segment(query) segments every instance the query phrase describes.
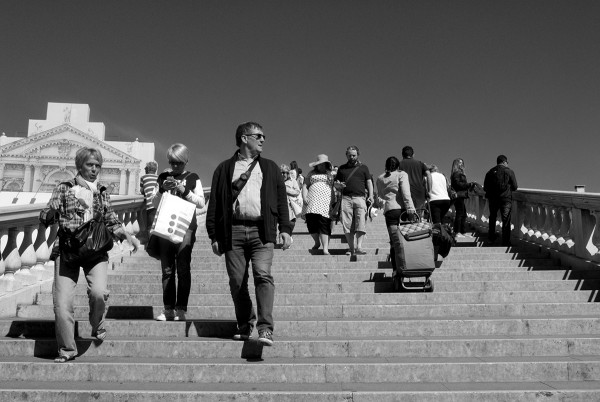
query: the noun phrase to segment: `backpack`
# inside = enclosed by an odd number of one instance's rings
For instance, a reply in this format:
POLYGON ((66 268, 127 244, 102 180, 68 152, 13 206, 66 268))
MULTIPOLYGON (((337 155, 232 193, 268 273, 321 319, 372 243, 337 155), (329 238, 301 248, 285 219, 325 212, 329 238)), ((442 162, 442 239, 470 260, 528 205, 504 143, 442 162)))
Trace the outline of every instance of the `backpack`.
POLYGON ((498 197, 510 189, 509 182, 510 178, 505 169, 495 166, 497 167, 492 168, 488 174, 489 176, 488 183, 486 183, 486 194, 488 197, 490 196, 498 197))

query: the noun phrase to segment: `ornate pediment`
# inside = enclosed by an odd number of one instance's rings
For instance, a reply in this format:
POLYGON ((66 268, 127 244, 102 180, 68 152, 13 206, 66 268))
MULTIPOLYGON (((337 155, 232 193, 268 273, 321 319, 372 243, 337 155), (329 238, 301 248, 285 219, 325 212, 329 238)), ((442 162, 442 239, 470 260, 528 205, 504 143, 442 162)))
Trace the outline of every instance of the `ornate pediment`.
POLYGON ((104 163, 110 162, 117 163, 134 164, 138 165, 140 160, 100 140, 91 134, 85 133, 66 123, 57 127, 30 136, 13 142, 0 147, 0 153, 3 157, 36 159, 43 160, 62 160, 73 161, 77 150, 83 147, 93 147, 99 149, 103 157, 104 163))

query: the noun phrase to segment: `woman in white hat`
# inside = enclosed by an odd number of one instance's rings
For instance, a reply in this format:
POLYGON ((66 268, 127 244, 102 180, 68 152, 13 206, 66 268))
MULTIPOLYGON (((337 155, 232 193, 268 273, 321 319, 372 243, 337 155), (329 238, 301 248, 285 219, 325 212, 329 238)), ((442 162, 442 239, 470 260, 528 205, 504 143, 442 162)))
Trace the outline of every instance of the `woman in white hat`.
POLYGON ((317 250, 322 246, 324 255, 330 255, 328 248, 331 231, 331 227, 330 208, 332 203, 333 185, 332 165, 325 154, 320 154, 315 162, 308 164, 314 169, 307 176, 304 182, 302 193, 304 199, 307 228, 315 243, 311 250, 317 250))

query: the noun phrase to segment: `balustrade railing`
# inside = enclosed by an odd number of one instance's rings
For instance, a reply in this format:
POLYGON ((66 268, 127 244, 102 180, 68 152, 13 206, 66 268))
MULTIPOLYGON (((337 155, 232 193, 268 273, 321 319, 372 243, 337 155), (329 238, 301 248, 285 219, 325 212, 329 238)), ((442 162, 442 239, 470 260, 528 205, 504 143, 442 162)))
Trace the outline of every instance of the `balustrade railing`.
MULTIPOLYGON (((17 290, 22 287, 53 276, 53 272, 47 265, 53 245, 57 238, 58 224, 47 228, 39 222, 39 214, 46 204, 34 204, 32 205, 12 205, 0 208, 0 291, 10 291, 17 290)), ((111 203, 113 208, 131 235, 137 236, 141 229, 146 227, 143 211, 144 207, 144 201, 142 196, 112 196, 111 203)))
MULTIPOLYGON (((542 245, 561 254, 572 256, 588 261, 600 262, 600 193, 589 193, 524 189, 520 189, 513 194, 512 225, 511 237, 515 239, 521 239, 542 245)), ((489 209, 488 200, 481 196, 471 195, 466 203, 468 220, 483 229, 487 229, 489 220, 489 209)), ((501 224, 497 217, 496 229, 499 233, 501 224)))

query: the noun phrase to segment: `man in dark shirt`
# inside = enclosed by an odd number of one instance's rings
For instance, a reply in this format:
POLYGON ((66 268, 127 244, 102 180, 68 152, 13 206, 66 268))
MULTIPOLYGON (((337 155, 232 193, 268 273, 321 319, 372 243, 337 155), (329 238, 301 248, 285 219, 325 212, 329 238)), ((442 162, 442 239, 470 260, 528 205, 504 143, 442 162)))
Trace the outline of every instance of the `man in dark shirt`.
POLYGON ((425 207, 425 202, 429 194, 431 183, 431 174, 426 165, 422 162, 413 158, 414 152, 413 148, 410 146, 405 146, 402 150, 402 155, 403 159, 400 163, 399 168, 407 173, 409 177, 410 191, 414 206, 418 213, 422 214, 422 211, 425 207))
POLYGON ((486 198, 488 198, 490 215, 489 216, 488 239, 491 243, 496 240, 496 219, 498 211, 500 211, 502 223, 502 246, 511 246, 510 236, 511 228, 512 192, 517 190, 518 186, 514 172, 508 166, 507 158, 504 154, 497 157, 497 165, 488 171, 484 180, 484 189, 486 193, 486 198))
POLYGON ((366 221, 368 206, 367 204, 371 205, 373 201, 373 185, 368 167, 359 161, 359 149, 355 146, 349 146, 346 151, 347 163, 340 166, 335 177, 335 187, 342 192, 341 217, 342 226, 349 246, 348 255, 363 255, 367 253, 362 248, 362 243, 366 230, 366 221))

